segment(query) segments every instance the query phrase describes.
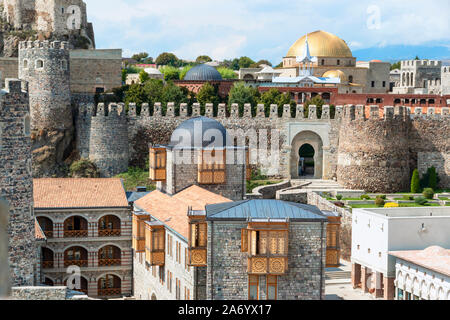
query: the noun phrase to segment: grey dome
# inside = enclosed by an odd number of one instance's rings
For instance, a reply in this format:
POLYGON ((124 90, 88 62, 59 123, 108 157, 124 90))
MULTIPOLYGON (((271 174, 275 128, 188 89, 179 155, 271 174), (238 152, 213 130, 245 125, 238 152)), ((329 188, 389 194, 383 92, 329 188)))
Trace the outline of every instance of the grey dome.
POLYGON ((205 64, 201 64, 194 67, 189 70, 186 74, 184 78, 184 80, 189 81, 218 81, 222 80, 222 77, 220 73, 213 67, 205 64))
POLYGON ((183 148, 212 147, 220 148, 227 146, 227 132, 223 125, 217 121, 206 117, 200 116, 202 117, 196 117, 183 122, 178 126, 172 134, 170 142, 171 147, 183 148))

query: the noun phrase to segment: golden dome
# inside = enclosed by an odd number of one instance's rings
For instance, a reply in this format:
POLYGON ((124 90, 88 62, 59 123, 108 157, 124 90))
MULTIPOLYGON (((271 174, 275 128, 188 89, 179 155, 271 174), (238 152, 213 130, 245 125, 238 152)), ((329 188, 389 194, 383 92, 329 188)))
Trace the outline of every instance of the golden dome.
POLYGON ((322 77, 327 78, 340 78, 341 82, 342 83, 347 81, 347 77, 346 77, 345 73, 340 70, 330 70, 326 72, 322 75, 322 77))
MULTIPOLYGON (((308 34, 308 40, 310 51, 311 57, 332 57, 349 58, 353 57, 351 51, 346 42, 335 35, 325 31, 316 31, 308 34)), ((304 36, 296 41, 287 53, 287 57, 292 57, 303 56, 305 44, 306 36, 304 36)))

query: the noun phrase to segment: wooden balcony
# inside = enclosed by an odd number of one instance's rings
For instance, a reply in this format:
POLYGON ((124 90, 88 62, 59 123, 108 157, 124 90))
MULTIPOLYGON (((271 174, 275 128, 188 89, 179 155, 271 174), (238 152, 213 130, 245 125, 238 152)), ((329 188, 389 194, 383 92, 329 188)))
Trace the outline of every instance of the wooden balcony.
POLYGON ((265 256, 254 256, 248 258, 248 270, 247 270, 249 274, 260 275, 283 275, 287 272, 288 268, 288 260, 287 256, 276 256, 271 257, 265 256))
POLYGON ((98 236, 101 237, 117 237, 121 235, 121 230, 119 229, 105 229, 103 230, 99 230, 98 232, 98 236))
POLYGON ((120 266, 121 264, 121 259, 99 259, 98 261, 98 265, 101 266, 107 266, 105 267, 114 266, 120 266))
POLYGON ((145 252, 145 237, 143 238, 137 238, 133 236, 132 243, 133 249, 137 252, 145 252))
POLYGON ((195 267, 203 267, 207 265, 207 249, 205 248, 192 248, 189 250, 190 258, 190 264, 188 265, 195 267))
POLYGON ((42 264, 42 268, 45 269, 50 269, 54 268, 54 261, 43 261, 42 264))
POLYGON ((88 230, 64 230, 64 238, 77 238, 88 237, 88 230))
POLYGON ((88 260, 65 260, 64 263, 64 265, 66 268, 70 266, 88 267, 88 260))
POLYGON ((146 262, 151 266, 164 266, 165 264, 165 251, 150 251, 150 250, 146 248, 146 262))
POLYGON ((99 297, 103 297, 120 296, 121 294, 121 288, 110 288, 106 289, 98 289, 98 295, 99 297))

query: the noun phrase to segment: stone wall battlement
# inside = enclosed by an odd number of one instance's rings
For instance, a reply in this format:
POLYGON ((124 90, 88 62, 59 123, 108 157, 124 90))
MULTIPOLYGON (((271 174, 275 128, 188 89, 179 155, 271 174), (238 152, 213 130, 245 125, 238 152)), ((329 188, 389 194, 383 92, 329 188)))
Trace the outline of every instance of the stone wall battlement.
POLYGON ((19 49, 22 50, 45 49, 48 50, 69 50, 70 46, 69 42, 65 41, 47 41, 49 40, 41 41, 38 40, 34 41, 21 41, 19 44, 19 49))
POLYGON ((22 81, 17 79, 11 79, 7 78, 6 80, 5 78, 5 88, 1 91, 2 95, 7 94, 23 94, 26 98, 28 95, 28 84, 26 81, 22 81))

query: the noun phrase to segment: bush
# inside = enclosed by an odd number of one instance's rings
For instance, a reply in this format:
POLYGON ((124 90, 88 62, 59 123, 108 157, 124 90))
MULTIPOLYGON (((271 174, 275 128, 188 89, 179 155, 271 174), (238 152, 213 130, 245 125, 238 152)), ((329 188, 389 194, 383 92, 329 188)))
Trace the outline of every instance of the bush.
POLYGON ((363 200, 370 200, 370 196, 366 194, 364 196, 363 194, 360 198, 363 200))
POLYGON ((398 208, 399 206, 399 204, 391 202, 392 203, 387 203, 383 206, 386 208, 398 208))
POLYGON ((415 203, 423 206, 424 205, 428 203, 428 201, 425 197, 421 196, 416 198, 415 199, 415 203))
POLYGON ((69 170, 70 170, 70 177, 75 178, 98 178, 100 175, 98 169, 94 163, 87 159, 82 159, 72 163, 69 170))
POLYGON ((341 200, 343 199, 343 196, 341 195, 336 195, 336 199, 340 201, 341 200))
POLYGON ((414 197, 409 195, 403 195, 403 199, 407 201, 411 201, 414 200, 414 197))
POLYGON ((380 199, 386 200, 387 199, 386 195, 378 195, 377 198, 382 198, 380 199))
POLYGON ((415 169, 412 176, 411 183, 411 193, 419 193, 421 188, 420 185, 420 178, 418 169, 415 169))
POLYGON ((423 194, 426 199, 432 200, 434 197, 435 192, 434 191, 432 188, 426 188, 425 190, 424 188, 423 194))
POLYGON ((378 196, 377 197, 375 201, 375 205, 378 207, 384 207, 385 203, 385 201, 382 197, 378 196))

